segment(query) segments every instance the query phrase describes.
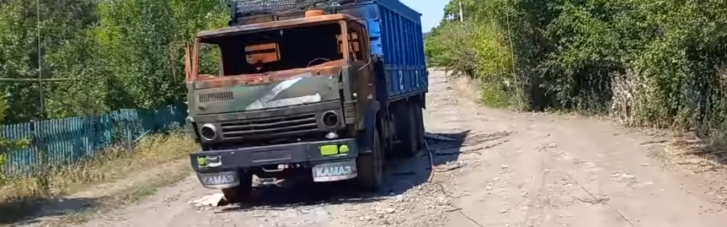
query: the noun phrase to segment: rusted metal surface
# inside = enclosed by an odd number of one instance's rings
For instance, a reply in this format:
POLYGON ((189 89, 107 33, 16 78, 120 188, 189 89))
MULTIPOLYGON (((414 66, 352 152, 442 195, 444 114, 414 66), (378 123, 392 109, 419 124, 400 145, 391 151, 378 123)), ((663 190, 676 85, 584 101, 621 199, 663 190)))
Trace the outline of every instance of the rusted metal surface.
POLYGON ((271 63, 280 60, 280 55, 278 45, 277 43, 264 43, 266 44, 261 44, 246 46, 245 49, 246 59, 248 63, 256 67, 259 71, 263 64, 267 63, 271 63))
POLYGON ((278 71, 264 73, 235 75, 218 76, 205 74, 201 74, 198 78, 192 80, 195 84, 194 89, 202 89, 215 88, 230 87, 244 85, 256 85, 269 83, 288 79, 294 76, 306 73, 310 73, 314 75, 325 75, 338 74, 343 66, 347 64, 345 60, 340 60, 332 61, 306 68, 301 68, 278 71))
POLYGON ((307 17, 320 16, 325 14, 326 13, 322 10, 309 10, 305 12, 304 16, 307 17))
POLYGON ((197 34, 197 37, 203 39, 214 38, 260 31, 272 29, 278 29, 294 27, 298 27, 302 25, 310 25, 324 23, 331 23, 343 20, 356 20, 355 18, 344 14, 330 14, 328 15, 324 15, 298 18, 276 21, 242 25, 222 28, 219 29, 202 31, 197 34))
POLYGON ((196 55, 193 55, 189 45, 185 45, 185 77, 187 81, 190 81, 195 74, 196 76, 196 73, 192 71, 194 68, 192 59, 195 58, 196 60, 196 55))
MULTIPOLYGON (((336 14, 332 15, 315 15, 305 18, 300 18, 238 26, 208 31, 200 32, 187 62, 192 66, 188 68, 187 87, 190 114, 198 124, 210 123, 219 126, 224 140, 235 140, 239 137, 264 136, 262 132, 242 130, 243 125, 257 121, 271 122, 282 117, 302 115, 317 117, 326 111, 336 111, 342 115, 340 76, 344 67, 351 65, 349 52, 352 48, 360 51, 360 46, 351 47, 348 43, 353 39, 364 38, 359 34, 349 34, 348 22, 355 19, 347 15, 336 14), (326 23, 339 25, 344 36, 339 37, 340 50, 343 59, 329 61, 321 64, 308 67, 266 72, 235 75, 212 75, 199 73, 199 44, 209 38, 242 35, 273 29, 320 25, 326 23), (234 123, 239 125, 227 126, 234 123)), ((282 57, 275 42, 248 46, 244 48, 247 63, 256 66, 277 61, 282 57)), ((322 127, 315 121, 305 121, 300 119, 265 124, 276 124, 270 130, 284 129, 285 133, 294 134, 316 132, 322 127)))

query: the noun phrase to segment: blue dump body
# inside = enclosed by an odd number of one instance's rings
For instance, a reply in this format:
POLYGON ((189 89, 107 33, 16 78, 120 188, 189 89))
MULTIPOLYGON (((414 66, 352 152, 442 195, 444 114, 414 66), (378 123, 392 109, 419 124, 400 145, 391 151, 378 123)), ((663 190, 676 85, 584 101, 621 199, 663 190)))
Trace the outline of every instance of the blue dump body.
MULTIPOLYGON (((420 14, 397 0, 359 0, 354 3, 339 5, 334 12, 350 15, 364 20, 370 36, 372 54, 378 55, 384 59, 389 101, 397 100, 424 93, 428 91, 428 75, 425 60, 420 14)), ((239 12, 251 8, 233 8, 233 20, 232 24, 236 24, 240 18, 239 12)), ((281 20, 287 16, 279 16, 281 20)), ((304 0, 311 2, 315 0, 304 0)))
POLYGON ((426 69, 421 22, 421 14, 413 10, 397 0, 371 0, 369 1, 360 1, 356 4, 341 6, 337 12, 347 14, 365 20, 365 25, 369 31, 372 53, 383 57, 385 65, 390 101, 426 92, 428 87, 427 67, 426 69))

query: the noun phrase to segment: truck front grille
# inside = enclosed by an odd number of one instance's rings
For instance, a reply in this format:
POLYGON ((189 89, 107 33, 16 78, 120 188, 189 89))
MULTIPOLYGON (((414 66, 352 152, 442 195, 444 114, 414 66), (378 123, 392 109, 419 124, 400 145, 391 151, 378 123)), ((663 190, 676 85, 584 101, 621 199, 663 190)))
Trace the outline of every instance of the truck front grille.
POLYGON ((302 115, 248 120, 236 122, 224 123, 221 124, 221 129, 223 138, 228 139, 252 139, 259 138, 282 137, 317 131, 318 127, 315 113, 302 115))
POLYGON ((345 119, 345 123, 347 124, 351 124, 355 123, 357 111, 356 113, 356 102, 358 101, 348 101, 343 104, 344 113, 345 119))
POLYGON ((201 94, 198 96, 199 100, 200 103, 213 102, 228 101, 233 100, 233 92, 229 91, 225 91, 227 92, 219 92, 215 93, 201 94))

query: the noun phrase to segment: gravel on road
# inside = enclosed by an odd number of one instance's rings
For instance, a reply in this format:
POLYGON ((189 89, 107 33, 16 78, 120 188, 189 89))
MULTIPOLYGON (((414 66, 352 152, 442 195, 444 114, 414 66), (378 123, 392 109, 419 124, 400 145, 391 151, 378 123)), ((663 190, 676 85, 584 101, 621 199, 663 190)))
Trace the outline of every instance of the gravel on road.
POLYGON ((427 140, 434 168, 430 169, 430 160, 426 152, 404 160, 394 160, 385 177, 386 187, 378 193, 369 195, 351 192, 346 182, 319 184, 304 182, 264 182, 256 188, 251 206, 232 205, 217 207, 194 206, 189 202, 219 192, 203 188, 193 175, 171 187, 161 189, 154 197, 141 203, 100 215, 89 222, 86 226, 167 226, 171 227, 200 226, 275 227, 280 226, 424 227, 431 226, 473 227, 496 226, 581 226, 587 227, 642 226, 664 227, 671 226, 724 226, 727 220, 724 208, 713 199, 712 186, 701 184, 708 181, 708 177, 667 169, 649 155, 653 147, 646 142, 655 139, 637 130, 622 129, 609 121, 535 113, 519 113, 482 107, 474 101, 478 95, 471 85, 459 80, 448 80, 442 71, 430 70, 430 87, 425 114, 427 140))

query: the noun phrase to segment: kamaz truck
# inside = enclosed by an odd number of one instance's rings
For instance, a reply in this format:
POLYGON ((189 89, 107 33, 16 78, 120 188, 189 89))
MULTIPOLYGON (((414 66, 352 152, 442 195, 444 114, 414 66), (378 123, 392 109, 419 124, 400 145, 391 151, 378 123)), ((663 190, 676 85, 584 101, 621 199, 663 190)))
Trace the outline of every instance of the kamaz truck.
POLYGON ((228 27, 198 32, 193 46, 187 50, 186 73, 187 99, 189 110, 188 123, 202 150, 190 155, 191 165, 205 188, 220 189, 229 202, 243 202, 251 191, 253 177, 284 179, 291 176, 304 174, 316 182, 351 180, 365 190, 375 190, 380 187, 387 157, 414 154, 423 144, 424 128, 422 114, 428 89, 428 73, 425 63, 420 14, 397 0, 254 0, 239 0, 231 3, 231 20, 228 27))

